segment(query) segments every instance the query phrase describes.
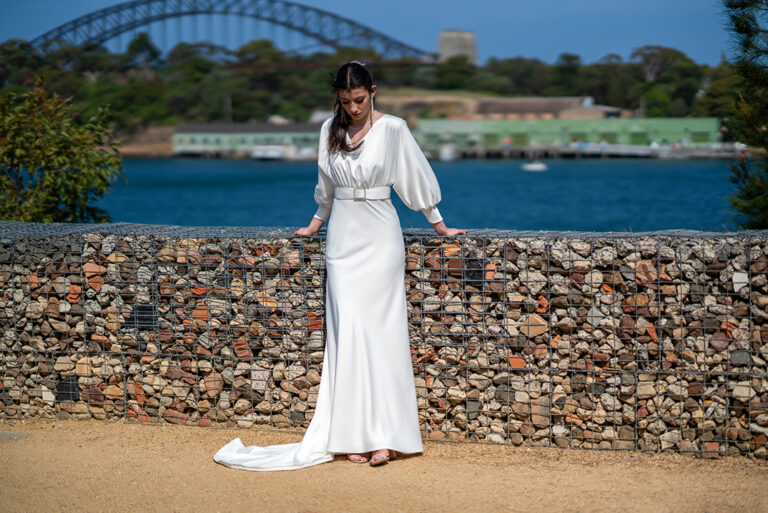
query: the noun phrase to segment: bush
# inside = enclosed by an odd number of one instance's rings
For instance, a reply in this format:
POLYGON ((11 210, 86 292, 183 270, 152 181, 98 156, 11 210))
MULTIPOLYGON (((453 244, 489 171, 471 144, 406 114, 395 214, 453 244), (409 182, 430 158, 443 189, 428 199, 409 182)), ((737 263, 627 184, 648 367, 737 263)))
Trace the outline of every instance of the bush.
POLYGON ((115 179, 122 175, 123 167, 116 143, 111 141, 106 109, 101 108, 95 116, 80 124, 68 108, 69 101, 55 95, 48 97, 39 78, 30 91, 21 94, 7 93, 0 98, 0 219, 30 222, 110 222, 110 215, 105 211, 90 204, 100 199, 115 179))

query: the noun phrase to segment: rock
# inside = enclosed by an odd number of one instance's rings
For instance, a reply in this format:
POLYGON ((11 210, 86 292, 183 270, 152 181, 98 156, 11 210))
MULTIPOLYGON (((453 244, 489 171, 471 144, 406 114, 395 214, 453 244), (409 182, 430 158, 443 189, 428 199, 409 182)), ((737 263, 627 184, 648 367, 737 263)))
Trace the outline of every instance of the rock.
POLYGON ((102 275, 107 272, 107 268, 103 266, 98 264, 95 262, 90 261, 83 264, 83 269, 84 273, 87 279, 88 278, 98 275, 102 275))
POLYGON ((81 359, 77 362, 75 371, 78 376, 83 377, 89 377, 93 375, 93 369, 92 367, 90 357, 86 357, 81 359))
POLYGON ((468 379, 469 384, 473 387, 483 390, 487 388, 491 385, 491 379, 487 377, 483 376, 479 374, 471 374, 468 379))
POLYGON ((730 352, 730 364, 737 366, 746 366, 751 364, 752 362, 751 356, 749 352, 745 350, 735 350, 730 352))
POLYGON ((615 397, 611 395, 607 394, 602 394, 600 397, 601 404, 606 411, 615 411, 621 409, 621 404, 619 400, 615 397))
POLYGON ((204 305, 200 305, 192 311, 191 317, 197 326, 202 326, 208 323, 211 319, 211 315, 209 309, 204 305))
POLYGON ((598 289, 603 283, 604 278, 603 273, 598 270, 594 270, 589 272, 585 275, 584 283, 590 286, 594 289, 598 289))
POLYGON ((215 397, 219 395, 223 389, 224 382, 222 376, 218 372, 214 371, 203 379, 204 383, 207 397, 215 397))
POLYGON ((170 423, 179 424, 185 424, 188 418, 189 417, 185 414, 169 408, 164 411, 163 415, 163 419, 170 423))
POLYGON ((673 383, 668 386, 666 392, 667 396, 676 401, 682 400, 686 397, 687 393, 687 389, 678 383, 673 383))
POLYGON ((521 274, 521 282, 527 287, 531 294, 537 295, 547 284, 547 280, 545 276, 539 272, 535 271, 530 272, 526 272, 521 274))
POLYGON ((457 387, 449 387, 446 394, 446 397, 451 404, 458 404, 466 400, 466 392, 457 387))
POLYGON ((487 434, 486 440, 489 442, 502 444, 507 442, 506 441, 505 439, 501 434, 497 433, 492 433, 488 435, 487 434))
POLYGON ((44 386, 41 386, 41 397, 43 401, 47 404, 52 406, 55 402, 56 399, 54 394, 51 390, 44 386))
POLYGON ((75 367, 69 356, 61 356, 56 359, 54 366, 54 370, 57 372, 62 372, 71 370, 75 367))
POLYGON ((719 450, 719 446, 720 446, 719 442, 703 442, 702 446, 701 457, 704 458, 712 458, 716 459, 720 457, 719 450))
POLYGON ((636 394, 639 399, 647 399, 652 397, 656 395, 656 391, 655 388, 654 383, 650 382, 640 382, 637 386, 637 390, 636 394))
POLYGON ((110 400, 122 400, 124 397, 124 393, 122 385, 110 385, 106 387, 104 393, 106 398, 110 400))
POLYGON ((576 330, 578 326, 574 320, 569 317, 564 317, 558 321, 557 327, 562 331, 566 333, 569 333, 576 330))
POLYGON ((51 326, 54 330, 55 331, 59 333, 66 333, 69 329, 69 327, 65 321, 62 321, 54 319, 49 319, 51 326))
POLYGON ((240 358, 250 358, 253 356, 250 348, 248 345, 247 340, 240 338, 233 341, 233 350, 236 355, 240 358))
POLYGON ((105 411, 102 407, 98 406, 92 405, 89 407, 89 411, 91 415, 94 419, 100 420, 104 420, 106 417, 106 413, 105 411))
POLYGON ((635 450, 635 442, 632 440, 625 440, 615 439, 611 441, 611 449, 616 450, 635 450))
POLYGON ((25 317, 29 319, 40 319, 42 316, 45 310, 44 306, 38 301, 31 301, 27 306, 25 310, 25 317))
POLYGON ((515 390, 510 386, 505 384, 497 385, 494 396, 496 400, 503 404, 509 404, 515 401, 514 400, 515 390))
POLYGON ((235 402, 234 409, 235 413, 242 414, 252 408, 252 402, 246 399, 240 399, 235 402))
POLYGON ((594 326, 598 324, 605 316, 597 307, 593 305, 588 312, 586 317, 587 322, 594 326))
POLYGON ((284 373, 284 378, 292 381, 299 377, 304 375, 306 373, 306 369, 304 365, 300 363, 294 363, 284 370, 283 375, 284 373))
POLYGON ((636 266, 637 278, 644 283, 651 283, 656 281, 657 275, 655 266, 652 261, 648 260, 642 260, 637 262, 636 266))
POLYGON ((470 400, 467 402, 466 409, 467 419, 472 420, 477 419, 482 409, 482 404, 480 401, 470 400))
POLYGON ((749 277, 748 273, 744 272, 734 272, 732 276, 732 280, 734 292, 738 293, 745 287, 749 286, 749 277))
POLYGON ((600 432, 598 431, 588 430, 588 429, 583 431, 583 436, 585 441, 594 442, 598 442, 602 440, 602 436, 600 432))
POLYGON ((529 338, 533 338, 548 331, 548 325, 545 319, 534 313, 525 317, 519 329, 522 334, 529 338))
POLYGON ((255 363, 251 367, 251 388, 256 391, 262 392, 266 390, 268 384, 268 380, 271 374, 271 370, 262 367, 255 363))
POLYGON ((539 344, 534 348, 533 353, 535 358, 540 360, 546 358, 549 354, 549 346, 546 344, 539 344))
POLYGON ((728 345, 728 339, 727 334, 720 330, 713 334, 709 341, 710 346, 717 351, 722 351, 726 349, 728 345))
POLYGON ((689 384, 688 389, 688 394, 689 396, 698 397, 702 395, 703 391, 703 383, 699 382, 694 382, 689 384))
POLYGON ((663 433, 659 436, 661 442, 662 450, 669 449, 676 446, 681 440, 681 436, 679 432, 675 430, 671 430, 663 433))
POLYGON ((246 429, 252 427, 255 423, 257 419, 257 414, 251 413, 240 417, 236 420, 237 426, 246 429))
POLYGON ((550 417, 546 415, 532 414, 531 416, 531 420, 534 426, 541 428, 546 427, 550 425, 550 417))
POLYGON ((750 386, 749 382, 740 382, 733 387, 732 396, 735 400, 742 402, 748 402, 756 393, 752 387, 750 386))
POLYGON ((190 391, 190 385, 187 384, 181 381, 177 381, 172 385, 172 389, 174 396, 178 397, 182 401, 186 399, 190 391))

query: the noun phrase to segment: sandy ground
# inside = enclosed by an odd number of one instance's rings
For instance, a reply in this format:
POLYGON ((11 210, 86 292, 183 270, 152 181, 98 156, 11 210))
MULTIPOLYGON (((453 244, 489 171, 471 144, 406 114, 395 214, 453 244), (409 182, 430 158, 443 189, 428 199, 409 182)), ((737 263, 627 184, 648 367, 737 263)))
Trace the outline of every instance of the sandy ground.
POLYGON ((426 442, 422 455, 398 459, 378 468, 355 464, 341 459, 298 471, 252 472, 231 469, 212 462, 212 453, 237 436, 248 446, 299 441, 301 435, 271 431, 212 429, 180 426, 127 424, 123 422, 38 420, 16 421, 0 421, 0 511, 17 512, 51 511, 148 512, 241 512, 412 511, 416 512, 479 511, 567 512, 571 511, 716 512, 768 512, 768 463, 737 457, 720 460, 701 460, 674 454, 651 454, 426 442))

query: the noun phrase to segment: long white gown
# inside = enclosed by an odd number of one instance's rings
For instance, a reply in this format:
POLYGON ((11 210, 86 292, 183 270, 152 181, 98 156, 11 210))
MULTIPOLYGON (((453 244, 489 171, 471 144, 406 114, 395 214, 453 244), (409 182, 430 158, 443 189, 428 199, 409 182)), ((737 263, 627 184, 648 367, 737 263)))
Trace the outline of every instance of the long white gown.
POLYGON ((319 206, 316 217, 327 221, 326 264, 326 344, 315 412, 301 442, 268 446, 244 446, 238 437, 220 449, 213 457, 216 462, 238 469, 261 471, 297 469, 333 460, 335 454, 358 453, 387 448, 403 453, 422 452, 416 395, 409 344, 404 277, 405 253, 399 218, 388 196, 391 186, 409 208, 422 211, 431 224, 443 219, 436 207, 442 197, 436 177, 404 121, 391 115, 382 115, 372 126, 358 149, 349 153, 328 154, 327 144, 330 119, 323 124, 320 135, 318 184, 315 189, 315 199, 319 206))

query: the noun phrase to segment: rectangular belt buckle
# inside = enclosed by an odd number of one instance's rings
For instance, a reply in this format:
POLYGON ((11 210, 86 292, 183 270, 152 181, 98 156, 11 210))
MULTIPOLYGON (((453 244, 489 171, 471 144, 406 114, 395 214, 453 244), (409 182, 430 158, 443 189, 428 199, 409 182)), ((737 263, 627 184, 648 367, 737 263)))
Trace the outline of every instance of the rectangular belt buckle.
POLYGON ((365 201, 367 200, 366 189, 361 189, 355 188, 353 191, 353 197, 354 201, 365 201))

